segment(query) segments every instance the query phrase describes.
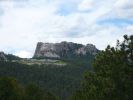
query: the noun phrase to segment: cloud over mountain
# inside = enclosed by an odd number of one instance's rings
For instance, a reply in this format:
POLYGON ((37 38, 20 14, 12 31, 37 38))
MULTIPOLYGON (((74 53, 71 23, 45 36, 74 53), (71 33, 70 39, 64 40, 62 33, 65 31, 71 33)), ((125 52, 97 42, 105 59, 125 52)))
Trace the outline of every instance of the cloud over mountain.
POLYGON ((133 30, 133 5, 132 0, 104 0, 100 1, 96 0, 9 0, 4 0, 6 1, 1 0, 0 3, 0 50, 2 50, 11 53, 16 53, 25 51, 30 53, 34 51, 36 44, 38 41, 47 42, 60 42, 65 40, 66 41, 76 42, 85 44, 90 43, 95 44, 99 49, 103 49, 105 48, 107 44, 113 44, 114 46, 114 42, 120 37, 125 34, 132 34, 133 30))

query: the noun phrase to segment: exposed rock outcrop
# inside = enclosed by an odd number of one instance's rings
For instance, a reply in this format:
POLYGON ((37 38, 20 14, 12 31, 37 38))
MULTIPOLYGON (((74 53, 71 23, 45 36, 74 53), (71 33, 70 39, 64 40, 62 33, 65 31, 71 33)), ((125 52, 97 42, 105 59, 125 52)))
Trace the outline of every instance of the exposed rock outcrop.
POLYGON ((59 58, 68 57, 72 57, 74 55, 85 55, 90 54, 94 55, 98 53, 99 50, 93 45, 91 44, 84 45, 70 42, 64 42, 66 41, 59 43, 46 43, 38 42, 37 45, 36 50, 34 56, 34 58, 42 58, 40 57, 49 58, 59 58))
POLYGON ((7 57, 6 59, 4 52, 0 52, 0 61, 7 61, 7 57))

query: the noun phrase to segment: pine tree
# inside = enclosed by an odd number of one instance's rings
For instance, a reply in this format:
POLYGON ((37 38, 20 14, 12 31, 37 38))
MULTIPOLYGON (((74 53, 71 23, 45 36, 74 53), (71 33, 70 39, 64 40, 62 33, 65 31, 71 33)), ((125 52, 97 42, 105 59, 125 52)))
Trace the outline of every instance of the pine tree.
POLYGON ((72 100, 132 100, 133 98, 133 94, 132 96, 133 90, 133 35, 131 36, 124 35, 124 40, 121 44, 120 41, 117 41, 117 46, 115 47, 107 46, 106 50, 105 51, 101 51, 96 57, 94 61, 93 67, 93 71, 91 72, 86 72, 85 74, 85 78, 80 89, 72 96, 72 100))

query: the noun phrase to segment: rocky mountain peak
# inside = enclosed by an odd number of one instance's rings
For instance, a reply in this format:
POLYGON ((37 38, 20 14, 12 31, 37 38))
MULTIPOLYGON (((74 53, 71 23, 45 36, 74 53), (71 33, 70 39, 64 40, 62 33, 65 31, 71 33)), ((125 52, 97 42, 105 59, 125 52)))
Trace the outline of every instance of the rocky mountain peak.
POLYGON ((90 54, 94 55, 99 51, 94 45, 90 44, 84 45, 71 42, 68 42, 64 41, 60 43, 46 43, 38 42, 37 45, 36 50, 34 56, 36 58, 42 58, 40 57, 49 58, 61 58, 70 56, 72 57, 74 55, 78 55, 76 56, 81 55, 85 55, 90 54))

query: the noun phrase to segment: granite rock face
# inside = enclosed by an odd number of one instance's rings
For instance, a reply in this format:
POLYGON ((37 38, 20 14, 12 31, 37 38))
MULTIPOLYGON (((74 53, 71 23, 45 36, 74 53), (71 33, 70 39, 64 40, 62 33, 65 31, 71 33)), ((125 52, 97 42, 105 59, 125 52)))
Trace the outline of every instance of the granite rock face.
POLYGON ((7 59, 4 53, 5 52, 0 52, 0 61, 7 61, 7 59))
POLYGON ((99 50, 93 45, 91 44, 84 45, 70 42, 53 43, 46 43, 38 42, 37 45, 36 50, 34 56, 34 58, 38 58, 42 57, 47 58, 59 58, 68 57, 68 56, 70 57, 74 55, 85 55, 90 54, 94 55, 98 53, 99 50))

